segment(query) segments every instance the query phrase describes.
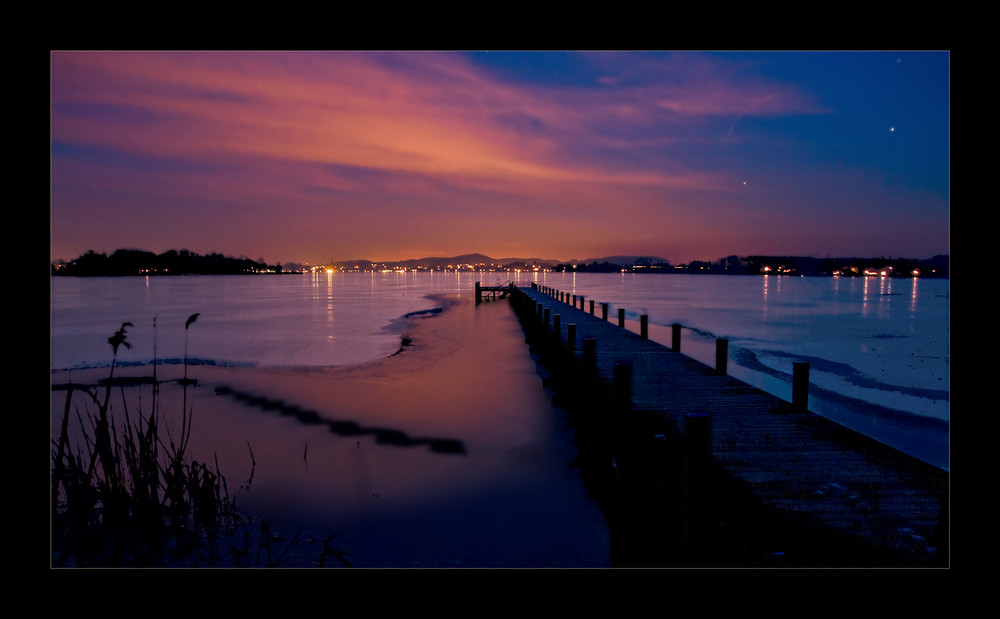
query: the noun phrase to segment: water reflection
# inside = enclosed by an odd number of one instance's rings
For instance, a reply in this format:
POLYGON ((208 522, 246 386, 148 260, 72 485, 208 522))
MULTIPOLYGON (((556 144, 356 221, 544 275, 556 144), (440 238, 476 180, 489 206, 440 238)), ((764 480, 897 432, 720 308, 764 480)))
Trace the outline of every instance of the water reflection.
POLYGON ((308 425, 328 425, 332 433, 345 437, 353 437, 374 436, 376 443, 389 446, 406 447, 425 445, 433 452, 447 454, 466 454, 463 442, 456 439, 420 437, 411 437, 404 432, 396 429, 376 427, 364 427, 353 421, 333 420, 323 417, 319 413, 279 399, 271 399, 242 391, 237 391, 227 385, 216 387, 215 394, 222 396, 228 396, 249 406, 259 408, 265 411, 273 411, 308 425))
POLYGON ((327 289, 327 318, 331 328, 331 330, 327 337, 328 340, 333 340, 334 338, 333 330, 334 316, 333 306, 334 302, 333 287, 333 272, 329 270, 326 271, 327 289))
POLYGON ((763 283, 762 311, 762 315, 766 318, 768 311, 768 288, 770 276, 767 274, 762 275, 763 283))

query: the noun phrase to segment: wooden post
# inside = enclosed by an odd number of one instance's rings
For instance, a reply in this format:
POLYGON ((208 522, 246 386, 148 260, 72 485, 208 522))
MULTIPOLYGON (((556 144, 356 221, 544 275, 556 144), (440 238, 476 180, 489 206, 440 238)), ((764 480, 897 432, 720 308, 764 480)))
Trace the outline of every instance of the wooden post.
POLYGON ((641 315, 640 320, 640 335, 641 339, 648 339, 648 315, 641 315))
POLYGON ((609 320, 608 319, 608 303, 602 303, 602 319, 605 321, 609 320))
POLYGON ((618 308, 618 326, 624 329, 625 325, 625 308, 618 308))
POLYGON ((682 492, 681 497, 683 523, 682 542, 682 554, 685 562, 690 561, 699 554, 699 550, 706 541, 705 530, 701 525, 706 521, 705 507, 707 463, 711 455, 711 418, 707 412, 693 412, 685 415, 684 429, 686 446, 683 458, 682 492))
POLYGON ((594 300, 590 300, 590 313, 592 316, 595 315, 595 302, 594 300))
POLYGON ((680 352, 681 346, 681 325, 675 322, 672 326, 672 350, 675 352, 680 352))
POLYGON ((728 339, 722 338, 717 339, 716 356, 716 370, 719 375, 725 375, 727 372, 728 348, 728 339))
POLYGON ((708 412, 693 412, 685 414, 685 434, 692 454, 698 457, 703 457, 711 454, 711 418, 708 412))
POLYGON ((575 294, 573 295, 572 296, 572 304, 575 309, 577 302, 577 295, 575 294))
POLYGON ((631 409, 632 385, 632 363, 624 361, 617 361, 614 367, 613 384, 617 411, 625 411, 631 409))
POLYGON ((568 331, 567 336, 567 340, 568 346, 570 350, 575 350, 576 327, 576 323, 570 323, 567 327, 568 331))
POLYGON ((477 281, 475 284, 475 304, 478 305, 482 303, 482 298, 481 283, 477 281))
POLYGON ((800 363, 793 363, 793 388, 792 403, 794 408, 802 410, 808 410, 809 364, 809 363, 802 362, 800 363))
POLYGON ((594 370, 596 367, 596 338, 592 337, 585 337, 583 343, 583 356, 585 367, 589 370, 594 370))
POLYGON ((537 310, 537 316, 540 322, 541 321, 543 320, 543 304, 539 301, 536 306, 537 310))
POLYGON ((584 296, 580 294, 579 299, 579 307, 581 311, 584 310, 585 304, 584 296))
POLYGON ((549 326, 550 322, 550 309, 545 307, 544 312, 544 323, 546 327, 549 326))

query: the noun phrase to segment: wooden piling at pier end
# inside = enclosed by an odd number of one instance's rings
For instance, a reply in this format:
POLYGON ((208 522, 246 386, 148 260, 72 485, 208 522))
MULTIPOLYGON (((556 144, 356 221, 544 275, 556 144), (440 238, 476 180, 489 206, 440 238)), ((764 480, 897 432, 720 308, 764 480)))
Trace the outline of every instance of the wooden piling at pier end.
POLYGON ((500 298, 501 299, 508 298, 514 289, 514 284, 512 281, 505 284, 494 286, 482 286, 480 282, 475 282, 475 304, 478 305, 487 300, 500 298))
POLYGON ((608 303, 602 304, 602 317, 594 316, 594 299, 589 313, 575 305, 577 299, 534 283, 530 287, 513 287, 509 296, 530 342, 558 386, 555 402, 565 407, 576 431, 581 474, 605 512, 612 535, 613 563, 618 566, 805 567, 947 567, 950 553, 948 543, 948 472, 927 464, 808 411, 808 364, 795 367, 793 402, 787 402, 726 374, 727 341, 718 341, 715 369, 680 354, 680 325, 674 325, 670 348, 608 321, 608 303), (548 318, 556 315, 573 329, 555 332, 548 318))

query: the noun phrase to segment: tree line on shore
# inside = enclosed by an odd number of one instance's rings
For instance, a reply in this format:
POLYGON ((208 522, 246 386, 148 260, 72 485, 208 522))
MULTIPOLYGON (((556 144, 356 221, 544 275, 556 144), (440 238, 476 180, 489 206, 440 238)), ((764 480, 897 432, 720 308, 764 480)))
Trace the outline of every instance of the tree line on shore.
POLYGON ((69 276, 127 276, 142 275, 219 274, 241 274, 282 273, 281 265, 268 265, 261 260, 256 261, 244 257, 234 258, 215 253, 199 255, 186 250, 170 250, 158 255, 152 252, 130 249, 118 249, 110 255, 88 251, 76 259, 65 263, 53 264, 51 268, 52 275, 69 276))
POLYGON ((559 264, 552 268, 557 272, 588 272, 597 273, 620 272, 649 273, 689 273, 738 275, 745 274, 829 275, 862 276, 875 273, 895 276, 948 277, 949 255, 940 255, 927 259, 895 258, 820 258, 793 256, 769 256, 757 255, 743 257, 732 255, 713 261, 694 261, 681 265, 672 265, 666 261, 647 260, 626 264, 613 263, 608 261, 572 264, 559 264))

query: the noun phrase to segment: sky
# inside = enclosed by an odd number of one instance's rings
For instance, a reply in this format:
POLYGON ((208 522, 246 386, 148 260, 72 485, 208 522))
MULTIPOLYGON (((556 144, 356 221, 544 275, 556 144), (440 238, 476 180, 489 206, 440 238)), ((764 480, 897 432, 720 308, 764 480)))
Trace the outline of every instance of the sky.
POLYGON ((261 258, 269 264, 446 257, 477 252, 496 258, 535 257, 568 261, 617 255, 659 256, 675 264, 738 255, 925 258, 950 252, 950 55, 941 51, 730 52, 660 51, 387 51, 208 51, 51 51, 50 56, 50 258, 71 260, 89 251, 109 254, 121 248, 261 258))

